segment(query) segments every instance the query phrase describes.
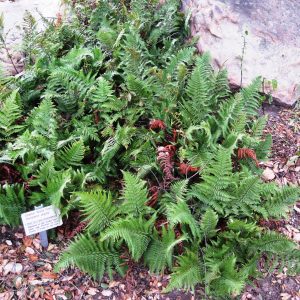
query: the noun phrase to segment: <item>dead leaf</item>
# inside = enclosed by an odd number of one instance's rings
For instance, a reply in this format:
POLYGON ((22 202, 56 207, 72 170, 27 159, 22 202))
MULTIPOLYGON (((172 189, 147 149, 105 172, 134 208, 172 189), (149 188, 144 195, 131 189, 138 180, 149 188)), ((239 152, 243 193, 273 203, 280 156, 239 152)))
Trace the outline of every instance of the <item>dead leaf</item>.
POLYGON ((102 295, 106 297, 109 297, 114 293, 110 290, 103 290, 102 293, 102 295))
POLYGON ((53 280, 57 279, 58 275, 54 273, 50 272, 43 272, 41 276, 43 279, 53 279, 53 280))
POLYGON ((36 255, 30 255, 29 253, 28 257, 31 262, 34 262, 38 260, 38 256, 36 255))
POLYGON ((291 295, 287 293, 281 293, 280 296, 281 296, 281 300, 289 300, 291 297, 291 295))
POLYGON ((20 276, 18 276, 15 281, 15 287, 18 289, 22 286, 23 278, 20 276))
POLYGON ((32 245, 32 241, 33 241, 31 238, 26 236, 26 237, 23 238, 23 243, 25 247, 30 247, 32 245))
POLYGON ((34 249, 30 247, 26 247, 25 251, 26 253, 31 255, 35 254, 35 253, 34 249))
POLYGON ((9 263, 5 265, 3 274, 4 276, 10 273, 20 274, 22 272, 23 268, 23 267, 20 263, 10 262, 9 263))
POLYGON ((98 294, 96 293, 99 292, 96 288, 89 288, 87 291, 88 294, 93 296, 94 295, 98 294))
POLYGON ((262 177, 263 180, 268 181, 273 180, 275 177, 275 173, 270 168, 266 168, 263 172, 262 177))

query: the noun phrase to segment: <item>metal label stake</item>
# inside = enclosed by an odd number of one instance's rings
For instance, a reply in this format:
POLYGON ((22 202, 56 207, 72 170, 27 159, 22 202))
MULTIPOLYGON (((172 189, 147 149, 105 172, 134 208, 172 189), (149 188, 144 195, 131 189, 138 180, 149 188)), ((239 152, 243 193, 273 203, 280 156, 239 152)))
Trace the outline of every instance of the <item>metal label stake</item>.
MULTIPOLYGON (((47 231, 43 231, 39 233, 40 241, 41 246, 45 248, 47 248, 49 244, 48 240, 47 231)), ((37 210, 43 208, 43 207, 42 203, 40 206, 35 206, 35 210, 37 210)))

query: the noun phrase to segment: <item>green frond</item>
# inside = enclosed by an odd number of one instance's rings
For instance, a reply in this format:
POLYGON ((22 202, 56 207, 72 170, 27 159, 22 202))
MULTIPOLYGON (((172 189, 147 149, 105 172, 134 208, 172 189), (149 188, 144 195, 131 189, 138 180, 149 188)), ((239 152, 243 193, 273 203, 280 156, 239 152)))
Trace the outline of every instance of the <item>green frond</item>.
POLYGON ((151 272, 159 273, 159 272, 163 273, 166 268, 171 270, 173 265, 173 257, 174 249, 178 244, 183 242, 187 238, 184 236, 179 237, 181 238, 176 239, 175 232, 171 229, 167 229, 164 227, 162 227, 161 237, 155 229, 154 234, 151 242, 144 256, 144 262, 148 265, 151 272))
POLYGON ((257 118, 258 119, 254 121, 251 127, 251 135, 255 138, 261 138, 263 134, 263 131, 266 125, 268 120, 268 115, 264 116, 257 118))
POLYGON ((222 295, 227 295, 240 294, 242 291, 246 283, 246 276, 237 270, 236 265, 236 257, 232 255, 226 258, 220 263, 218 267, 219 275, 216 279, 212 280, 210 284, 210 288, 217 294, 222 295))
MULTIPOLYGON (((41 189, 45 194, 46 199, 52 204, 56 206, 56 207, 60 207, 61 205, 61 200, 64 196, 64 192, 67 186, 71 181, 71 176, 69 170, 58 172, 54 175, 56 176, 51 177, 47 180, 46 185, 42 185, 41 189)), ((44 199, 39 199, 42 200, 44 199)))
POLYGON ((196 238, 200 237, 200 230, 198 222, 195 219, 191 212, 189 207, 186 203, 182 201, 178 201, 177 203, 170 203, 166 205, 166 213, 168 221, 170 225, 170 226, 174 227, 179 224, 181 225, 186 224, 189 228, 194 238, 196 238))
POLYGON ((252 245, 253 251, 259 251, 262 253, 269 253, 277 255, 283 254, 289 251, 291 251, 297 248, 297 245, 293 241, 286 237, 276 232, 274 232, 270 231, 262 235, 258 240, 254 241, 252 245))
POLYGON ((201 268, 201 263, 199 259, 198 254, 190 251, 186 251, 188 252, 183 255, 178 257, 178 266, 175 267, 171 276, 170 282, 165 291, 167 292, 171 291, 175 289, 182 288, 186 290, 193 290, 197 284, 203 282, 203 272, 201 268))
POLYGON ((179 200, 184 200, 186 197, 188 189, 188 186, 189 180, 187 179, 183 180, 179 180, 173 183, 172 184, 170 188, 170 194, 173 199, 178 201, 179 200))
POLYGON ((241 93, 242 97, 243 105, 243 109, 247 114, 248 116, 257 115, 257 114, 262 102, 262 98, 260 94, 261 89, 262 85, 262 82, 260 77, 258 77, 248 86, 242 89, 241 93))
POLYGON ((267 198, 266 202, 264 203, 264 207, 267 211, 269 216, 276 218, 286 217, 288 212, 291 208, 290 206, 294 205, 299 199, 300 197, 300 192, 298 187, 294 187, 286 186, 279 189, 278 188, 275 192, 266 194, 266 198, 267 198))
POLYGON ((30 186, 37 186, 47 181, 51 176, 55 176, 56 170, 55 172, 54 165, 55 161, 53 155, 52 157, 45 161, 41 163, 37 172, 37 174, 35 174, 33 179, 30 182, 30 186))
POLYGON ((20 217, 21 213, 25 212, 26 208, 24 192, 24 187, 17 184, 13 185, 4 185, 2 188, 0 185, 0 219, 4 219, 5 223, 11 226, 19 226, 21 218, 20 217))
POLYGON ((195 52, 195 48, 190 47, 179 50, 177 54, 171 56, 169 61, 167 64, 165 71, 168 74, 173 75, 176 71, 178 67, 181 63, 187 63, 191 62, 192 59, 195 52))
POLYGON ((201 232, 205 238, 205 240, 212 237, 216 235, 217 230, 216 229, 218 221, 218 216, 213 210, 209 209, 203 214, 200 225, 201 231, 201 232))
POLYGON ((271 152, 272 142, 272 138, 271 134, 267 134, 264 140, 260 141, 257 146, 256 146, 254 150, 255 150, 257 157, 260 160, 266 159, 270 154, 271 152))
POLYGON ((57 152, 56 157, 56 165, 61 168, 76 167, 81 165, 81 162, 84 157, 85 149, 85 147, 82 140, 81 139, 68 146, 66 146, 62 149, 57 152))
POLYGON ((260 214, 264 217, 268 216, 266 210, 262 207, 261 200, 261 182, 259 177, 255 175, 251 176, 245 175, 244 177, 242 172, 238 182, 235 188, 234 194, 235 198, 230 209, 227 210, 227 214, 233 213, 236 215, 244 215, 248 217, 252 217, 254 213, 260 214))
POLYGON ((141 218, 130 218, 128 219, 119 219, 113 222, 110 227, 106 229, 102 235, 102 241, 109 239, 115 241, 122 239, 124 240, 128 247, 132 257, 135 261, 139 260, 145 252, 151 240, 151 236, 153 227, 153 220, 151 219, 147 221, 141 218))
POLYGON ((120 208, 121 211, 129 215, 139 216, 151 209, 145 205, 148 201, 148 192, 146 186, 146 182, 142 180, 128 172, 123 171, 124 185, 122 196, 123 202, 120 208))
POLYGON ((56 118, 56 110, 54 105, 51 100, 47 99, 44 99, 39 105, 38 107, 32 110, 28 120, 28 124, 38 133, 48 138, 55 138, 56 134, 56 131, 58 126, 56 118))
POLYGON ((119 274, 124 275, 124 269, 122 266, 122 260, 120 259, 120 255, 117 249, 109 242, 105 241, 103 242, 94 240, 91 236, 87 235, 78 235, 76 239, 72 242, 70 244, 65 252, 60 256, 59 261, 56 265, 54 270, 57 272, 61 269, 64 269, 70 266, 76 266, 93 277, 95 279, 101 280, 104 274, 108 273, 111 279, 113 274, 113 270, 117 270, 119 274))
POLYGON ((98 109, 102 109, 102 104, 113 100, 113 96, 114 92, 113 91, 112 86, 105 78, 101 77, 97 79, 96 84, 93 85, 89 91, 87 96, 92 104, 93 107, 98 109))
POLYGON ((23 125, 19 124, 18 123, 18 122, 22 116, 22 111, 20 103, 20 95, 19 95, 17 90, 15 90, 6 98, 2 101, 2 104, 0 101, 0 140, 7 140, 11 139, 13 135, 21 131, 24 127, 23 125))
POLYGON ((88 192, 77 192, 75 195, 80 198, 80 203, 81 209, 85 217, 84 221, 88 221, 87 230, 92 233, 100 232, 111 224, 115 219, 118 214, 118 210, 117 206, 113 203, 111 193, 100 190, 88 192))

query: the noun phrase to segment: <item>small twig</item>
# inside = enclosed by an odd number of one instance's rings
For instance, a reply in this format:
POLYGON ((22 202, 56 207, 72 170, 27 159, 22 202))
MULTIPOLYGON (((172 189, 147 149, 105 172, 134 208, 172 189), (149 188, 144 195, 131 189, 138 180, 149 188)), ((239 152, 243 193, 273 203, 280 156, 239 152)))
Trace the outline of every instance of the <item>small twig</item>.
POLYGON ((15 64, 12 58, 12 57, 11 53, 10 53, 6 43, 5 39, 1 33, 0 36, 0 41, 1 41, 9 59, 11 62, 11 63, 13 66, 16 72, 17 75, 20 72, 17 69, 15 64))
POLYGON ((240 85, 242 88, 243 78, 243 65, 245 52, 246 46, 246 39, 244 35, 242 37, 243 39, 243 43, 242 52, 241 61, 240 72, 241 78, 240 85))

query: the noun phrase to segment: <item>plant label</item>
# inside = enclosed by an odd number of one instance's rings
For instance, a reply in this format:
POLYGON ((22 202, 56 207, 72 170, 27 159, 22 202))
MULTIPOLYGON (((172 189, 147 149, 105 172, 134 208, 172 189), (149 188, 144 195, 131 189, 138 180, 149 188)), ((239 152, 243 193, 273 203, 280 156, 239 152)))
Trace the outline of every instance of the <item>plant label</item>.
POLYGON ((62 220, 60 212, 60 210, 52 205, 50 206, 49 206, 32 211, 21 214, 21 216, 26 236, 31 235, 57 227, 61 225, 62 225, 62 220))

